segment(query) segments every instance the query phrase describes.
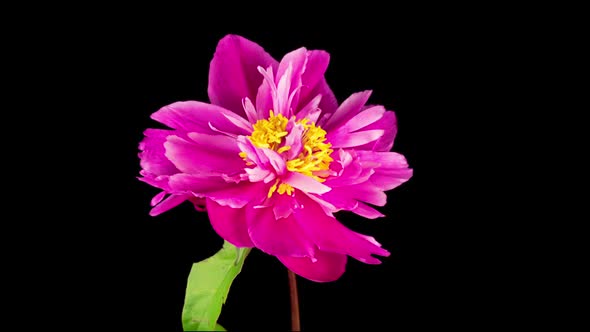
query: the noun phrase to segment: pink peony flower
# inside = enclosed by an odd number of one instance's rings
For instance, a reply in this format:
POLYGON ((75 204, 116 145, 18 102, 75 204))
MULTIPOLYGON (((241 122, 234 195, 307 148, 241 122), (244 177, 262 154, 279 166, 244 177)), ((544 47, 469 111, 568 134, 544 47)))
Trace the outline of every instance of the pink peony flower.
POLYGON ((333 215, 336 211, 346 210, 371 219, 384 216, 370 205, 383 206, 387 203, 385 191, 395 188, 409 179, 412 174, 403 155, 390 151, 397 129, 395 114, 381 106, 365 105, 372 91, 354 93, 340 105, 323 77, 330 58, 327 52, 300 48, 287 54, 279 63, 255 43, 236 35, 227 35, 219 43, 210 66, 208 95, 212 104, 195 101, 178 102, 164 107, 150 117, 173 129, 146 129, 144 139, 140 144, 141 180, 164 191, 152 198, 150 215, 157 215, 187 200, 193 202, 198 209, 206 209, 213 227, 221 237, 238 247, 255 247, 278 258, 286 267, 303 277, 319 282, 334 281, 344 273, 347 255, 368 264, 380 264, 379 260, 371 255, 388 256, 388 252, 373 238, 350 230, 337 221, 333 215))

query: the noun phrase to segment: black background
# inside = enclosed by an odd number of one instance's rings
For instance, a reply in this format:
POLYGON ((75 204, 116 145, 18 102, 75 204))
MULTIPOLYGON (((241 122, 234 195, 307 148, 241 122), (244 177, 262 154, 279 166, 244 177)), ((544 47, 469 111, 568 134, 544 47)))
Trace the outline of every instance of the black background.
MULTIPOLYGON (((503 249, 483 246, 491 237, 493 210, 479 209, 480 199, 474 188, 483 186, 490 178, 469 165, 485 164, 470 141, 482 116, 471 111, 488 107, 478 94, 485 87, 476 78, 496 69, 499 63, 479 57, 492 52, 480 32, 465 34, 470 24, 455 24, 444 15, 423 17, 421 12, 398 11, 367 18, 320 25, 314 16, 295 26, 277 23, 256 25, 218 20, 206 25, 194 18, 154 16, 131 22, 123 15, 87 22, 84 15, 57 29, 37 32, 32 55, 36 55, 34 81, 27 86, 53 111, 37 110, 39 123, 56 139, 47 155, 41 153, 45 173, 50 173, 40 223, 34 236, 38 249, 26 265, 34 270, 43 269, 46 287, 38 286, 37 272, 28 273, 27 290, 42 295, 43 309, 50 312, 38 325, 84 330, 96 328, 137 330, 180 331, 184 289, 191 264, 212 255, 222 244, 205 217, 186 203, 158 217, 149 217, 149 200, 159 191, 136 179, 140 171, 137 146, 145 129, 158 125, 148 117, 161 107, 180 100, 207 100, 208 69, 218 40, 229 33, 239 34, 261 45, 276 59, 301 46, 329 51, 332 58, 325 77, 340 102, 356 91, 374 90, 369 103, 380 104, 397 113, 399 129, 393 150, 405 155, 415 174, 410 181, 388 193, 388 206, 379 209, 388 217, 370 221, 344 213, 337 215, 352 230, 373 236, 393 254, 377 266, 366 265, 349 258, 346 273, 337 282, 318 284, 299 278, 302 330, 388 329, 401 331, 449 328, 471 330, 498 324, 517 314, 518 301, 491 301, 502 297, 505 274, 487 266, 490 251, 503 249)), ((254 249, 232 287, 219 322, 229 330, 289 330, 287 270, 274 258, 254 249)), ((29 328, 30 297, 21 297, 19 310, 27 316, 21 322, 29 328)))

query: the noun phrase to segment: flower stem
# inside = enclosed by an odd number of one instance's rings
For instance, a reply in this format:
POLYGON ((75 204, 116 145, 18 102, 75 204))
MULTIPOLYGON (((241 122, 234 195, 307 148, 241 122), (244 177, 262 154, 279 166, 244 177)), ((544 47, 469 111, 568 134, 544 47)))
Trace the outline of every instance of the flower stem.
POLYGON ((289 284, 290 292, 291 314, 291 331, 300 331, 300 324, 299 311, 298 296, 296 279, 296 275, 290 270, 288 270, 289 284))

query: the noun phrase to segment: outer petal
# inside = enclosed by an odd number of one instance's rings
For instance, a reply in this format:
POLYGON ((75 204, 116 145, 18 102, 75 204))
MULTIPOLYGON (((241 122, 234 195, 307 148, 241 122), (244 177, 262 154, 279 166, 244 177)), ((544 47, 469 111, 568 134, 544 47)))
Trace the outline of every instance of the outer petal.
POLYGON ((249 135, 251 132, 251 124, 244 119, 228 110, 218 106, 196 101, 186 101, 184 102, 177 102, 164 107, 152 114, 151 118, 164 124, 172 128, 188 132, 195 132, 209 134, 218 134, 218 132, 212 129, 211 126, 221 131, 235 135, 249 135))
POLYGON ((397 131, 397 122, 396 118, 395 113, 391 111, 386 111, 380 119, 373 123, 363 128, 363 130, 383 130, 383 136, 376 141, 360 146, 354 148, 360 150, 385 151, 390 151, 393 146, 394 141, 397 131))
POLYGON ((245 208, 236 209, 220 205, 212 200, 207 198, 206 205, 210 221, 215 231, 224 239, 238 247, 255 247, 248 234, 246 221, 245 208))
POLYGON ((239 155, 240 151, 236 141, 231 137, 216 135, 210 135, 194 133, 189 133, 190 141, 173 135, 169 136, 164 144, 166 151, 165 155, 178 169, 185 173, 194 174, 206 174, 210 175, 233 174, 241 171, 244 167, 244 162, 239 155))
POLYGON ((259 208, 255 209, 247 206, 247 214, 248 232, 252 241, 258 248, 267 253, 273 255, 281 255, 301 257, 314 257, 315 244, 310 240, 299 224, 293 219, 292 215, 286 218, 276 219, 272 208, 259 208))
POLYGON ((331 116, 328 120, 324 122, 320 122, 324 129, 329 132, 333 129, 337 128, 353 117, 360 112, 363 107, 371 95, 372 91, 368 90, 356 93, 355 93, 346 99, 331 116))
POLYGON ((318 250, 315 255, 316 262, 307 257, 276 256, 289 269, 299 275, 310 280, 318 282, 328 282, 337 280, 344 272, 347 260, 346 255, 327 252, 318 250))
POLYGON ((245 117, 245 113, 242 106, 242 99, 246 97, 255 100, 257 90, 262 81, 262 77, 258 72, 257 67, 261 65, 264 69, 271 65, 276 69, 278 63, 261 47, 255 43, 237 35, 226 35, 218 44, 213 59, 210 64, 208 92, 211 103, 221 106, 245 117))
POLYGON ((322 116, 333 113, 338 107, 337 99, 325 80, 324 75, 327 69, 329 63, 330 57, 327 52, 319 50, 311 50, 313 51, 308 51, 306 69, 302 76, 302 80, 303 88, 301 89, 299 101, 300 108, 308 103, 319 94, 322 98, 319 104, 319 107, 322 111, 322 116))
POLYGON ((356 151, 357 154, 362 163, 375 164, 379 166, 375 168, 375 173, 371 176, 370 181, 382 190, 390 190, 409 180, 413 174, 413 170, 409 168, 406 160, 404 156, 395 152, 383 152, 361 151, 356 151))
POLYGON ((381 261, 370 255, 374 254, 384 256, 389 256, 389 252, 381 248, 379 244, 374 238, 351 231, 340 223, 334 218, 326 215, 318 204, 305 195, 299 195, 298 199, 304 208, 294 211, 293 215, 320 250, 349 255, 358 260, 368 264, 379 264, 381 261))
POLYGON ((164 142, 166 141, 166 137, 174 133, 174 131, 158 129, 148 129, 144 131, 145 137, 139 145, 140 152, 139 155, 141 168, 150 173, 158 175, 171 175, 179 172, 177 168, 171 163, 165 155, 164 142))
POLYGON ((149 213, 152 216, 156 216, 173 208, 177 206, 189 198, 185 195, 173 195, 175 194, 171 195, 153 208, 151 210, 149 213))

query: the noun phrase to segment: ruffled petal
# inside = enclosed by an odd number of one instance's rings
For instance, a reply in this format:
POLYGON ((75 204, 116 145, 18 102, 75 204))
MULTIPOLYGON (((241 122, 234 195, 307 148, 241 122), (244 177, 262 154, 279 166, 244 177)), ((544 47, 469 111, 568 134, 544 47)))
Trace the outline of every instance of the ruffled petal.
POLYGON ((206 206, 211 224, 215 231, 225 240, 238 247, 255 247, 248 234, 246 219, 245 208, 236 209, 221 205, 210 199, 206 199, 206 206))
POLYGON ((381 190, 390 190, 409 180, 413 174, 413 169, 408 168, 408 164, 404 156, 395 152, 355 151, 362 163, 376 164, 375 173, 371 176, 370 181, 381 190))
POLYGON ((245 113, 242 104, 242 99, 246 97, 255 100, 257 90, 261 83, 263 78, 258 72, 257 66, 265 68, 272 66, 276 69, 278 62, 271 57, 264 49, 257 44, 240 36, 234 35, 228 35, 219 41, 212 61, 210 65, 208 92, 211 103, 221 106, 238 114, 245 117, 245 113))
POLYGON ((362 262, 369 264, 378 264, 381 262, 376 258, 371 255, 389 256, 389 252, 379 246, 381 245, 374 238, 357 233, 350 230, 344 226, 334 218, 326 215, 318 204, 305 195, 299 195, 297 199, 304 206, 300 209, 296 210, 293 214, 297 221, 318 247, 319 250, 348 255, 362 262))
POLYGON ((286 218, 276 219, 272 208, 256 208, 246 207, 246 217, 248 225, 248 232, 252 241, 258 248, 267 253, 273 255, 280 255, 302 257, 314 257, 315 244, 310 240, 299 224, 293 219, 292 215, 286 218))
POLYGON ((278 259, 289 269, 300 276, 316 282, 328 282, 337 280, 344 273, 347 260, 346 255, 317 250, 315 254, 315 261, 307 257, 277 256, 278 259))
POLYGON ((138 146, 141 151, 139 154, 141 168, 150 173, 158 175, 171 175, 179 172, 177 168, 173 165, 165 155, 164 144, 166 140, 166 137, 174 133, 174 131, 158 129, 148 129, 144 131, 145 137, 138 146))

